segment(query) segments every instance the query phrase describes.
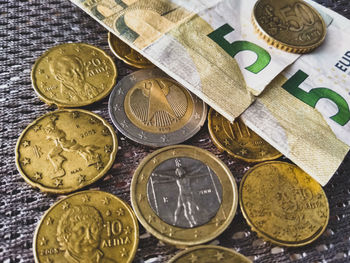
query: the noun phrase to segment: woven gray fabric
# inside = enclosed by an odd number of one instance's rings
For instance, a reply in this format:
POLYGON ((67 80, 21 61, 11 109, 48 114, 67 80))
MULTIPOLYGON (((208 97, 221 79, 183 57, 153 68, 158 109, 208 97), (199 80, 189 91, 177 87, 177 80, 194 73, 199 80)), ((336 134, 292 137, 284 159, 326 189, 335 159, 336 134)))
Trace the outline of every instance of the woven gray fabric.
MULTIPOLYGON (((1 108, 0 119, 1 123, 0 164, 1 175, 0 180, 0 262, 33 262, 32 241, 36 226, 44 212, 55 202, 62 197, 44 194, 26 184, 16 169, 14 158, 14 151, 17 139, 24 128, 39 116, 53 110, 38 99, 31 86, 30 73, 34 61, 46 50, 54 45, 69 42, 85 42, 99 47, 111 54, 108 47, 106 30, 87 15, 68 1, 59 0, 15 1, 0 0, 0 38, 0 63, 0 98, 1 108)), ((325 233, 314 243, 300 248, 281 248, 264 241, 251 231, 239 209, 230 227, 217 239, 211 243, 233 248, 259 262, 350 262, 350 177, 347 172, 350 167, 350 156, 349 154, 336 174, 324 189, 329 199, 331 217, 325 233)), ((87 189, 98 189, 112 193, 130 203, 130 183, 133 171, 141 160, 154 149, 135 144, 118 134, 120 147, 114 166, 103 179, 87 189)), ((140 228, 140 242, 135 262, 164 262, 177 252, 176 248, 163 244, 140 228)), ((205 126, 196 136, 187 142, 187 144, 198 146, 213 152, 228 165, 239 184, 244 173, 251 165, 219 152, 209 139, 208 130, 205 126)), ((346 0, 319 0, 318 2, 350 18, 350 2, 346 0)), ((110 121, 107 110, 107 99, 85 108, 99 114, 110 121)), ((119 73, 119 79, 135 70, 115 58, 119 73)))

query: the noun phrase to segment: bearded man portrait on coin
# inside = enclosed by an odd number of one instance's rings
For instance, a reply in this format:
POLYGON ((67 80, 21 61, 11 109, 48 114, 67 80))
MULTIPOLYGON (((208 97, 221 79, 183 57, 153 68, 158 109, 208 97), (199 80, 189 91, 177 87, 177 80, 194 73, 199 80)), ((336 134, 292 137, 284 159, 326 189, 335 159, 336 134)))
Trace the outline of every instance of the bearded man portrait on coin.
POLYGON ((103 221, 102 217, 97 209, 88 205, 76 205, 76 206, 69 208, 62 216, 58 224, 56 236, 62 251, 64 251, 64 260, 61 262, 78 263, 116 263, 116 261, 106 257, 99 248, 101 239, 101 235, 103 227, 103 221))
POLYGON ((49 63, 49 67, 51 72, 56 79, 60 82, 60 96, 64 99, 75 102, 91 99, 95 97, 99 94, 99 89, 86 81, 85 76, 85 72, 83 63, 80 58, 74 55, 64 55, 66 56, 61 56, 49 63))

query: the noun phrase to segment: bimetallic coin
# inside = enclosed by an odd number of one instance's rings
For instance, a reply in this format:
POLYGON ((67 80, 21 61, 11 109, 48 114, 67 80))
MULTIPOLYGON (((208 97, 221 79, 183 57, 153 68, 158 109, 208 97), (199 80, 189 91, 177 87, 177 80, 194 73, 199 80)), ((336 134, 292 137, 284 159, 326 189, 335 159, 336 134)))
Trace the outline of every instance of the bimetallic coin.
POLYGON ((240 118, 238 118, 232 123, 231 123, 213 109, 210 109, 208 115, 208 125, 209 133, 213 143, 222 151, 225 151, 229 154, 239 159, 249 162, 258 162, 275 159, 280 157, 283 155, 265 141, 253 131, 246 126, 240 118))
POLYGON ((127 64, 137 68, 153 68, 154 66, 151 62, 136 51, 130 47, 112 33, 108 32, 108 41, 110 48, 115 56, 122 60, 123 61, 127 64))
POLYGON ((102 99, 110 93, 116 82, 117 74, 117 69, 112 58, 99 48, 87 44, 79 43, 63 44, 53 47, 44 53, 34 64, 31 75, 33 88, 41 100, 48 104, 54 104, 60 107, 77 107, 90 104, 102 99))
POLYGON ((306 53, 311 51, 321 45, 325 38, 326 34, 326 26, 322 17, 312 6, 301 0, 285 0, 281 1, 269 0, 258 0, 254 7, 253 14, 253 23, 260 36, 270 44, 285 51, 297 53, 306 53))
POLYGON ((16 151, 16 164, 19 171, 27 183, 45 192, 58 193, 68 193, 86 186, 100 179, 109 169, 112 165, 114 161, 118 147, 117 138, 113 129, 106 121, 94 113, 78 109, 66 109, 49 113, 40 117, 28 126, 22 133, 17 142, 16 151))
POLYGON ((327 225, 329 218, 329 208, 327 198, 321 186, 306 173, 296 166, 288 163, 274 161, 259 164, 250 169, 243 177, 240 187, 240 204, 242 212, 248 223, 258 235, 273 243, 284 246, 300 246, 308 244, 317 239, 324 231, 327 225))
POLYGON ((113 122, 119 131, 132 140, 138 143, 154 147, 161 147, 180 143, 188 139, 198 132, 204 123, 207 111, 206 104, 177 83, 168 77, 158 69, 147 69, 135 72, 123 78, 116 86, 112 92, 109 101, 109 113, 113 122))
POLYGON ((213 262, 228 263, 249 263, 253 262, 241 254, 231 249, 223 247, 211 245, 201 245, 203 246, 198 246, 187 249, 179 253, 167 262, 170 263, 187 263, 191 262, 196 263, 209 263, 213 262))
POLYGON ((211 153, 194 146, 176 145, 160 149, 147 156, 140 164, 134 174, 131 185, 131 202, 137 217, 146 230, 164 242, 180 246, 190 246, 204 243, 216 237, 225 230, 232 220, 235 214, 238 202, 237 195, 237 188, 234 178, 226 165, 211 153))
POLYGON ((36 263, 57 262, 88 262, 121 263, 132 262, 136 252, 138 244, 138 223, 132 210, 127 204, 117 197, 109 193, 98 191, 83 191, 69 196, 56 203, 45 213, 36 229, 33 242, 33 250, 36 263))

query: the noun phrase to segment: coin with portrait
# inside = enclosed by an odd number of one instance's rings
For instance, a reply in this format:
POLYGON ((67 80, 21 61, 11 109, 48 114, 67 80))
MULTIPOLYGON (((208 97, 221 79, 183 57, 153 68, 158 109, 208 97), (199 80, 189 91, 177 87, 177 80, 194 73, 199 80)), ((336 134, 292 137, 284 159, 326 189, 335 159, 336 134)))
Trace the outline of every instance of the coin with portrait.
POLYGON ((33 67, 31 75, 33 88, 41 100, 48 104, 53 104, 59 107, 78 107, 90 104, 102 99, 109 94, 116 82, 117 74, 117 69, 112 58, 99 48, 83 43, 66 43, 51 48, 38 58, 33 67))
POLYGON ((209 245, 200 245, 202 246, 197 246, 181 251, 168 261, 168 263, 186 263, 190 262, 199 263, 212 263, 216 262, 225 263, 249 263, 253 262, 241 254, 232 249, 229 249, 221 246, 209 245))
POLYGON ((29 184, 45 192, 56 193, 68 193, 89 185, 101 178, 107 172, 114 162, 118 146, 117 138, 113 129, 109 123, 99 116, 91 112, 78 109, 65 109, 52 112, 44 115, 40 117, 28 126, 22 133, 17 142, 16 149, 16 164, 20 173, 29 184))
POLYGON ((245 124, 239 117, 232 123, 231 123, 216 111, 210 108, 208 115, 208 125, 209 133, 213 143, 222 151, 225 151, 236 158, 249 162, 258 162, 276 159, 283 155, 279 152, 248 127, 245 124))
POLYGON ((115 125, 120 132, 130 139, 138 143, 154 147, 161 147, 180 143, 190 138, 199 131, 203 125, 206 118, 207 109, 206 104, 158 69, 145 69, 133 73, 120 80, 112 92, 109 101, 109 113, 112 120, 115 125))
POLYGON ((127 64, 137 68, 153 68, 154 66, 149 60, 144 57, 139 53, 130 47, 117 37, 113 34, 110 32, 108 32, 108 40, 109 46, 114 55, 123 61, 127 64))
POLYGON ((223 232, 233 219, 238 204, 236 183, 228 167, 215 156, 207 151, 194 146, 176 145, 160 149, 147 156, 140 164, 134 174, 131 185, 131 201, 136 215, 143 226, 152 234, 164 242, 180 246, 187 246, 205 243, 223 232))
POLYGON ((278 245, 287 246, 300 246, 308 244, 317 239, 324 231, 327 225, 329 218, 329 207, 327 198, 321 186, 312 178, 298 167, 289 163, 274 161, 259 164, 250 169, 244 176, 241 182, 239 193, 241 210, 248 223, 258 235, 269 241, 278 245))
POLYGON ((105 192, 97 191, 85 191, 73 194, 56 203, 45 213, 36 229, 33 242, 33 247, 35 262, 40 263, 48 262, 103 263, 113 263, 132 262, 136 252, 138 244, 138 225, 137 220, 131 208, 124 201, 113 195, 105 192))
POLYGON ((285 0, 281 1, 267 0, 260 0, 255 3, 252 17, 254 26, 261 37, 266 40, 269 44, 286 51, 296 53, 306 53, 311 51, 321 45, 325 38, 326 34, 326 26, 322 17, 312 6, 301 0, 285 0))

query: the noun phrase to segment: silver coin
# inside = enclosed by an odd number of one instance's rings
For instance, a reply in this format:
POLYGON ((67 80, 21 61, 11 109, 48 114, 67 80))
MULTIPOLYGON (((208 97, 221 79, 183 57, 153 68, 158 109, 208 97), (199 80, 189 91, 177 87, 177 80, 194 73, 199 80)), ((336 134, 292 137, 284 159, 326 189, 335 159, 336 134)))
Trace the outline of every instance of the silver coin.
POLYGON ((162 147, 181 143, 190 138, 199 131, 205 122, 207 111, 207 107, 205 103, 180 85, 158 69, 145 69, 133 73, 120 80, 111 93, 109 100, 109 114, 114 124, 121 133, 130 139, 141 144, 156 147, 162 147))
POLYGON ((197 227, 208 223, 217 213, 221 205, 222 195, 222 186, 217 176, 211 168, 202 162, 188 157, 183 157, 179 158, 172 158, 165 161, 158 165, 152 172, 147 183, 147 195, 149 203, 155 213, 165 222, 176 227, 187 228, 197 227))

